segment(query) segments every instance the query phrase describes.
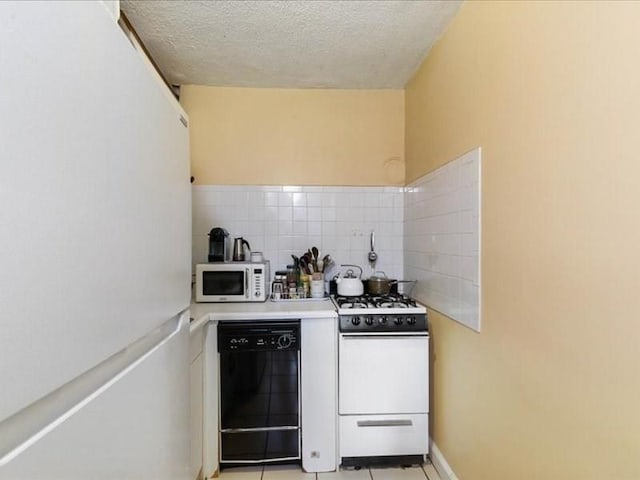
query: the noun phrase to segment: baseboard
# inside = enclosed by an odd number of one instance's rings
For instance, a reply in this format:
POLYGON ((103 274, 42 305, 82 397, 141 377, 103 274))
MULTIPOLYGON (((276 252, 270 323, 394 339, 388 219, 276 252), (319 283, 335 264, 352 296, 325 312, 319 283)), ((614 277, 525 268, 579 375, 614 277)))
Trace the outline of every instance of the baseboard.
POLYGON ((431 453, 430 457, 433 465, 442 480, 459 480, 447 462, 442 453, 437 446, 431 439, 431 447, 430 451, 431 453))

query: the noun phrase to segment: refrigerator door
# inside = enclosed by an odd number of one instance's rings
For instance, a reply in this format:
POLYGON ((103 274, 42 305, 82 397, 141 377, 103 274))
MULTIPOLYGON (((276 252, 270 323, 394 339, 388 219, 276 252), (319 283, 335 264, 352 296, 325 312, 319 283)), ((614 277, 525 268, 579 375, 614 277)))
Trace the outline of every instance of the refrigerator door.
MULTIPOLYGON (((142 59, 101 2, 8 2, 0 2, 0 69, 2 76, 0 99, 1 160, 0 165, 0 308, 2 318, 0 334, 0 440, 6 440, 1 428, 22 410, 85 374, 174 318, 189 306, 191 275, 191 199, 187 119, 180 106, 142 59)), ((145 461, 151 471, 170 461, 173 473, 188 465, 188 454, 182 459, 182 447, 169 451, 188 429, 188 420, 170 414, 183 404, 186 393, 174 383, 188 378, 188 359, 181 356, 178 349, 168 348, 159 358, 154 355, 133 371, 0 469, 0 479, 29 478, 14 463, 29 471, 34 460, 41 472, 58 472, 60 478, 109 478, 102 473, 108 458, 125 472, 112 478, 124 478, 145 461), (84 466, 79 469, 63 452, 65 442, 84 466), (146 430, 157 421, 159 430, 146 430), (90 464, 96 469, 79 473, 90 464)))
MULTIPOLYGON (((189 439, 188 430, 181 427, 189 423, 189 378, 183 369, 188 360, 189 316, 187 312, 159 329, 160 344, 130 369, 125 368, 122 376, 54 428, 0 468, 0 480, 59 480, 82 479, 103 480, 139 480, 145 478, 160 480, 192 479, 188 473, 189 439)), ((32 407, 29 417, 42 418, 41 412, 47 413, 56 410, 56 402, 63 404, 74 399, 76 393, 86 387, 91 391, 91 379, 81 378, 62 387, 60 391, 32 407)), ((109 376, 110 367, 118 362, 118 355, 102 364, 103 375, 109 376)), ((124 357, 146 344, 144 339, 122 353, 124 357)), ((9 434, 0 438, 0 458, 4 452, 2 448, 9 434)), ((29 418, 25 418, 26 424, 14 426, 30 427, 29 418)))

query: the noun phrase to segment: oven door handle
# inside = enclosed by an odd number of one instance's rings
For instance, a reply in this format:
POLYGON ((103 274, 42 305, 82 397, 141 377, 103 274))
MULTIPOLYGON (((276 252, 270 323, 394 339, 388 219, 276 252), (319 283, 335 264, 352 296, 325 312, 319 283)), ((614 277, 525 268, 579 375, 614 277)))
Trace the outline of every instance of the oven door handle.
POLYGON ((412 420, 408 419, 400 419, 398 420, 361 420, 357 421, 357 427, 387 427, 408 426, 413 426, 412 420))
POLYGON ((412 334, 390 334, 386 333, 378 334, 367 333, 359 334, 347 334, 341 333, 340 335, 343 339, 347 340, 364 339, 368 338, 375 339, 408 339, 423 338, 427 338, 430 336, 426 333, 412 334))

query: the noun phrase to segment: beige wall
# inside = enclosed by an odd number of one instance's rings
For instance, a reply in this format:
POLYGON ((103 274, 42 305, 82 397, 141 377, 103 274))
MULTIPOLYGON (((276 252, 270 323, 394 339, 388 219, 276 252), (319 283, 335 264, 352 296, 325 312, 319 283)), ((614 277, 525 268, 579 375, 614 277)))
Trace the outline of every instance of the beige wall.
POLYGON ((181 102, 190 117, 192 172, 199 184, 355 185, 402 185, 404 181, 404 90, 312 90, 211 87, 188 85, 181 88, 181 102))
POLYGON ((406 89, 406 138, 407 182, 475 147, 483 147, 482 274, 483 330, 480 335, 432 312, 434 351, 434 439, 461 480, 592 479, 640 479, 640 247, 640 2, 498 2, 467 2, 406 89))

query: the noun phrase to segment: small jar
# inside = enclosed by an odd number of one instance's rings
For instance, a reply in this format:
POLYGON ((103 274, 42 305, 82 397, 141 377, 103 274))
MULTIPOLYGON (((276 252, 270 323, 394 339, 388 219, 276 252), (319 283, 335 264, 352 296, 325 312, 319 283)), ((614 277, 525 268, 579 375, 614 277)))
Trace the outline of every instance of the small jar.
POLYGON ((305 274, 306 275, 302 275, 302 286, 304 298, 309 298, 310 296, 310 276, 305 274))
POLYGON ((297 299, 298 297, 296 284, 292 282, 293 283, 289 283, 288 293, 289 297, 289 299, 297 299))
POLYGON ((279 281, 274 281, 272 284, 272 296, 274 300, 280 300, 283 296, 284 291, 282 282, 278 280, 279 281))
POLYGON ((298 273, 294 265, 287 265, 287 274, 286 272, 287 279, 286 277, 287 284, 291 284, 292 283, 297 285, 298 279, 298 273))

